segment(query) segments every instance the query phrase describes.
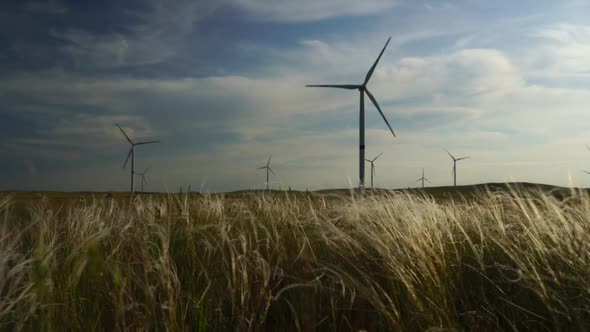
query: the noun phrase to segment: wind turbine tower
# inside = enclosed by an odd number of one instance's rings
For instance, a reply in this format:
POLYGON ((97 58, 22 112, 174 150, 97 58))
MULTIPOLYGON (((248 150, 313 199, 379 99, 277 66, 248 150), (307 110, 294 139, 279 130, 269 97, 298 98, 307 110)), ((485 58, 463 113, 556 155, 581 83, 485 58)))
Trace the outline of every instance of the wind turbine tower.
POLYGON ((371 188, 373 188, 373 179, 374 175, 376 175, 374 163, 382 154, 381 152, 380 154, 375 157, 374 159, 370 160, 371 159, 366 159, 371 165, 371 188))
POLYGON ((131 193, 135 193, 135 183, 134 179, 135 171, 135 146, 150 144, 157 143, 161 142, 159 141, 152 141, 140 142, 134 143, 124 131, 117 123, 116 125, 121 131, 130 144, 131 146, 125 162, 123 166, 123 168, 125 168, 130 158, 131 158, 131 193))
POLYGON ((270 166, 270 163, 272 155, 270 155, 266 166, 264 166, 257 168, 257 170, 264 169, 266 169, 266 190, 269 191, 269 171, 273 173, 272 174, 276 176, 276 175, 270 166))
POLYGON ((386 43, 375 62, 370 68, 362 84, 329 85, 306 85, 306 87, 317 87, 336 88, 352 90, 358 90, 360 95, 360 101, 359 108, 360 106, 359 121, 359 191, 364 191, 365 167, 365 128, 364 97, 366 93, 380 114, 395 138, 395 134, 388 121, 378 104, 374 96, 370 92, 367 87, 367 85, 379 61, 392 37, 389 37, 386 43))
POLYGON ((462 160, 469 158, 471 157, 467 156, 467 157, 456 158, 447 150, 443 148, 449 155, 453 160, 453 166, 452 173, 454 177, 454 185, 456 188, 456 172, 457 174, 456 162, 462 160))

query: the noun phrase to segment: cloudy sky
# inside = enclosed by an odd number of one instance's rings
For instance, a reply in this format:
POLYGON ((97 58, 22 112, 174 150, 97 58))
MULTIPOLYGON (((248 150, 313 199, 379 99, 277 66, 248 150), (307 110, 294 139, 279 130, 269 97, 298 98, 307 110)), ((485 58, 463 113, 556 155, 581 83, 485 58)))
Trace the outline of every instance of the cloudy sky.
POLYGON ((180 185, 214 192, 265 187, 265 173, 255 169, 265 164, 270 153, 277 177, 271 177, 271 186, 298 189, 343 188, 358 183, 358 91, 304 88, 305 84, 359 84, 389 36, 393 37, 369 85, 398 136, 394 140, 375 108, 366 101, 366 149, 368 158, 384 152, 376 163, 376 185, 385 188, 413 187, 423 168, 434 185, 450 185, 452 162, 442 146, 457 156, 472 156, 459 164, 458 184, 510 181, 522 181, 566 185, 590 186, 590 176, 580 171, 590 167, 590 93, 590 1, 523 0, 519 1, 458 0, 454 1, 398 0, 196 0, 88 1, 32 1, 1 1, 0 15, 0 190, 128 190, 130 172, 121 168, 130 147, 114 124, 119 123, 134 140, 159 139, 163 143, 137 147, 137 171, 151 166, 146 190, 177 191, 180 185))

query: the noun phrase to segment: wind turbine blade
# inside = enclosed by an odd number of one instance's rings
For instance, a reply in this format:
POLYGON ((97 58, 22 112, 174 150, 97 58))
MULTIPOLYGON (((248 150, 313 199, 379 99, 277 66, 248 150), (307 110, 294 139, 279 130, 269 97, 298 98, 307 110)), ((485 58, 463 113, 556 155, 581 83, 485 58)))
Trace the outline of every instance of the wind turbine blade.
POLYGON ((449 155, 454 161, 455 159, 454 157, 446 148, 442 147, 449 155))
POLYGON ((587 148, 590 152, 590 146, 586 145, 587 148))
POLYGON ((376 156, 373 160, 374 161, 375 161, 384 153, 380 153, 380 154, 376 156))
POLYGON ((268 167, 268 168, 273 175, 276 175, 272 169, 273 168, 268 167))
POLYGON ((372 163, 372 160, 366 159, 365 158, 366 161, 372 163))
POLYGON ((133 148, 130 148, 130 149, 124 164, 123 167, 124 168, 125 168, 131 156, 133 148))
POLYGON ((378 57, 368 72, 365 78, 363 85, 366 85, 370 79, 379 61, 383 54, 391 39, 391 37, 389 37, 385 45, 381 51, 378 57))
POLYGON ((426 178, 424 180, 432 184, 432 182, 426 178))
POLYGON ((321 87, 334 88, 349 89, 351 90, 358 89, 363 86, 359 85, 354 85, 346 84, 344 85, 306 85, 306 87, 321 87))
POLYGON ((144 170, 143 174, 146 174, 151 168, 151 166, 148 167, 144 170))
POLYGON ((376 167, 373 166, 372 169, 374 177, 375 175, 376 177, 376 167))
POLYGON ((267 164, 267 168, 270 164, 270 160, 271 162, 272 155, 269 155, 269 158, 267 164))
POLYGON ((257 168, 257 170, 264 169, 268 168, 265 166, 257 168))
POLYGON ((159 143, 160 141, 158 140, 156 141, 149 141, 136 143, 133 145, 143 145, 148 144, 159 143))
POLYGON ((370 93, 368 89, 365 89, 365 91, 381 115, 383 119, 387 125, 394 137, 396 137, 395 133, 394 132, 384 114, 380 108, 376 100, 372 94, 370 93))
POLYGON ((468 157, 464 157, 456 159, 457 161, 466 159, 470 158, 469 155, 468 157))
POLYGON ((367 84, 373 75, 373 73, 379 62, 383 53, 387 47, 387 46, 391 40, 391 38, 390 36, 385 44, 385 45, 379 54, 379 55, 371 67, 367 73, 367 76, 365 76, 365 82, 363 82, 363 85, 367 85, 367 84))
POLYGON ((420 178, 415 181, 416 182, 418 182, 422 180, 422 178, 420 178))
POLYGON ((115 123, 118 128, 119 128, 130 144, 133 144, 132 140, 131 140, 120 126, 116 123, 115 123))
POLYGON ((584 172, 588 174, 590 174, 590 172, 585 170, 581 170, 584 172))

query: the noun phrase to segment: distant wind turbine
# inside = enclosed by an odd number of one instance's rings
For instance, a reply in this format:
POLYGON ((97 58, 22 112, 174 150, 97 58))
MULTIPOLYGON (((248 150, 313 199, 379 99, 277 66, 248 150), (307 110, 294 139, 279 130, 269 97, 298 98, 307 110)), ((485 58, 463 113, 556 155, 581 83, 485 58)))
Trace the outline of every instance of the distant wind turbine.
POLYGON ((270 155, 266 166, 264 166, 257 168, 257 170, 264 169, 266 169, 266 190, 269 191, 269 171, 273 173, 272 174, 276 176, 276 175, 270 166, 270 163, 272 155, 270 155))
POLYGON ((371 160, 369 159, 364 159, 367 161, 371 164, 371 188, 373 188, 373 176, 376 175, 374 163, 382 154, 381 152, 380 154, 375 157, 375 158, 371 160))
MULTIPOLYGON (((585 170, 581 170, 584 172, 588 174, 590 174, 590 172, 585 170)), ((590 146, 586 145, 587 148, 590 152, 590 146)))
POLYGON ((453 160, 453 168, 452 173, 454 176, 454 186, 456 186, 456 172, 456 162, 462 160, 469 158, 471 157, 467 156, 467 157, 456 158, 447 150, 444 148, 443 148, 449 155, 453 160))
POLYGON ((365 157, 365 127, 364 104, 364 95, 367 94, 387 125, 394 137, 396 136, 389 123, 374 97, 367 88, 367 85, 379 61, 392 37, 389 37, 378 57, 367 73, 363 83, 361 84, 331 85, 306 85, 306 87, 318 87, 337 88, 353 90, 359 90, 360 94, 359 140, 359 190, 362 192, 364 188, 365 171, 364 167, 365 157))
POLYGON ((147 181, 145 175, 149 170, 150 170, 151 166, 147 168, 141 173, 137 172, 136 174, 141 176, 141 191, 144 192, 144 184, 148 182, 147 181))
POLYGON ((424 167, 422 170, 422 177, 416 180, 416 182, 421 181, 422 183, 422 188, 424 188, 424 181, 426 181, 430 183, 431 184, 432 184, 431 181, 426 178, 425 179, 424 172, 424 167))
POLYGON ((135 146, 156 143, 161 142, 159 141, 152 141, 140 142, 134 143, 128 136, 121 127, 117 124, 116 125, 121 131, 125 137, 131 145, 131 147, 128 154, 125 162, 123 166, 123 168, 125 168, 130 158, 131 158, 131 192, 134 193, 135 191, 135 183, 134 179, 135 169, 135 146))

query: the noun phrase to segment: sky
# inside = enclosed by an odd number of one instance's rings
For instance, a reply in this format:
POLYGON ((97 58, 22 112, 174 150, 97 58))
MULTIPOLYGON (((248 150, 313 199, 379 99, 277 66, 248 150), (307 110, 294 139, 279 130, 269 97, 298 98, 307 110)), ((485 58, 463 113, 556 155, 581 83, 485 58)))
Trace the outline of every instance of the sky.
MULTIPOLYGON (((389 36, 391 41, 368 85, 398 137, 393 137, 374 106, 366 99, 366 158, 383 154, 376 162, 375 185, 384 189, 417 186, 423 167, 433 186, 452 185, 452 162, 443 147, 457 157, 471 156, 458 163, 458 184, 515 181, 590 187, 590 155, 590 55, 590 1, 573 0, 533 0, 511 1, 466 0, 448 1, 406 0, 213 0, 72 1, 58 0, 8 1, 0 2, 0 190, 105 191, 129 191, 129 166, 122 168, 130 146, 114 123, 119 123, 133 140, 162 140, 159 144, 140 146, 136 148, 136 171, 148 168, 146 191, 178 191, 180 187, 207 192, 265 188, 266 173, 259 169, 272 154, 270 187, 300 189, 347 188, 358 185, 359 92, 336 89, 305 88, 306 84, 360 84, 389 36)), ((366 164, 366 178, 370 183, 370 164, 366 164)))

